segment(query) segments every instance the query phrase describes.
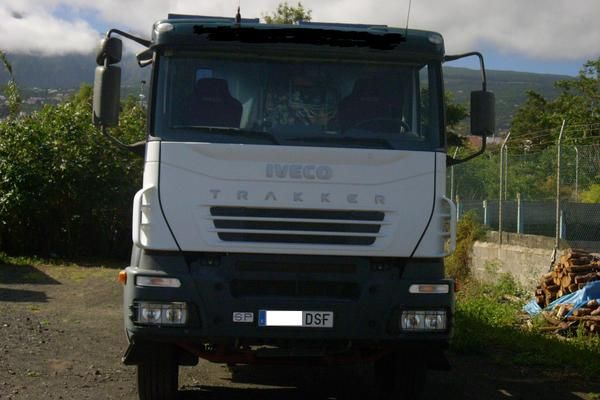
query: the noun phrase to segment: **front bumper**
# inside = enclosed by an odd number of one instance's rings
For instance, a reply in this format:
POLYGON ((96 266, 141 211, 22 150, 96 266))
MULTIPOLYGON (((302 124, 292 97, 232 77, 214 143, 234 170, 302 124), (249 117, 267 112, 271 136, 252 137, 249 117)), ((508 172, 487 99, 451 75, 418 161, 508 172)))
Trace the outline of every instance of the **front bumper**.
POLYGON ((370 258, 273 256, 263 255, 196 255, 185 259, 181 255, 142 255, 137 266, 126 268, 127 280, 124 293, 125 325, 130 341, 163 341, 177 343, 243 343, 247 345, 278 343, 285 341, 357 342, 375 344, 392 344, 422 342, 436 342, 442 345, 448 342, 451 334, 454 306, 453 281, 443 279, 441 260, 415 261, 402 264, 403 260, 379 260, 370 258), (267 327, 259 325, 259 310, 304 310, 333 312, 334 320, 333 327, 326 328, 286 327, 267 327), (140 302, 168 303, 174 302, 187 304, 188 315, 186 325, 180 326, 139 324, 135 304, 140 302), (403 310, 446 311, 447 319, 446 329, 439 331, 416 332, 401 330, 399 321, 403 310), (135 285, 136 276, 160 276, 180 279, 181 286, 177 288, 143 287, 135 285), (408 287, 415 283, 446 284, 450 287, 447 294, 411 294, 408 287), (234 313, 243 313, 253 318, 234 318, 234 313))

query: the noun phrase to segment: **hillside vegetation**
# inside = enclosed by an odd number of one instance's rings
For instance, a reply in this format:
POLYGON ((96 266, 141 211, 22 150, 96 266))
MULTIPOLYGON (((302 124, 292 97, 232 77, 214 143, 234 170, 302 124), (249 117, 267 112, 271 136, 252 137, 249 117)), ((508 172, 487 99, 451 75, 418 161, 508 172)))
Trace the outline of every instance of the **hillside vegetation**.
MULTIPOLYGON (((30 55, 9 55, 15 72, 15 78, 21 88, 25 89, 35 87, 45 89, 76 89, 83 83, 91 84, 93 80, 95 64, 95 55, 91 53, 86 55, 70 55, 47 57, 42 58, 30 55), (40 64, 44 69, 44 74, 39 73, 40 64)), ((507 130, 515 110, 526 101, 526 94, 527 90, 533 90, 548 98, 553 98, 559 93, 553 84, 558 80, 569 79, 568 76, 488 70, 489 89, 496 93, 498 130, 507 130)), ((467 104, 469 100, 469 94, 471 90, 479 90, 481 86, 480 71, 463 68, 444 67, 446 90, 450 92, 455 102, 461 104, 467 104)), ((150 68, 140 69, 132 55, 125 55, 121 67, 123 71, 123 85, 138 88, 141 80, 149 80, 150 68)), ((0 69, 0 85, 4 85, 8 80, 8 74, 0 69)))

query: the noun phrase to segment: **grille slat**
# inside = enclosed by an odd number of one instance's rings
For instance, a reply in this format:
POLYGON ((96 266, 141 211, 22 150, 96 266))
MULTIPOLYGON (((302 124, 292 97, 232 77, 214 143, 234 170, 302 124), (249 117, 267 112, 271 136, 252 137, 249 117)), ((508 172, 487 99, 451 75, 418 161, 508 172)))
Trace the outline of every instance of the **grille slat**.
POLYGON ((280 209, 233 207, 219 207, 210 207, 211 216, 218 238, 225 241, 268 243, 327 244, 340 245, 372 245, 378 237, 385 216, 384 212, 374 211, 312 210, 300 209, 280 209))
POLYGON ((231 283, 231 292, 234 297, 277 297, 314 298, 324 298, 345 299, 349 300, 356 299, 360 296, 360 289, 359 285, 353 282, 293 281, 280 281, 276 280, 268 281, 246 280, 233 280, 231 283))

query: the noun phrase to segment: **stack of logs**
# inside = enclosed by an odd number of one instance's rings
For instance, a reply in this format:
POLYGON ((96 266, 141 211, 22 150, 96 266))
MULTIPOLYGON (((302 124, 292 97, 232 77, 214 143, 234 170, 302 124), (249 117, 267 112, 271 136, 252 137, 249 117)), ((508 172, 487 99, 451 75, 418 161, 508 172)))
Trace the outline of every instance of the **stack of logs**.
POLYGON ((578 326, 583 326, 585 330, 591 333, 600 333, 600 308, 598 299, 590 300, 585 305, 574 310, 571 315, 567 316, 573 307, 573 304, 561 304, 555 308, 550 312, 544 312, 544 318, 552 325, 546 329, 549 330, 554 330, 558 332, 569 329, 574 329, 578 326))
POLYGON ((593 281, 600 280, 600 257, 596 254, 592 254, 582 250, 568 249, 564 253, 554 265, 551 271, 543 276, 540 284, 536 290, 536 298, 538 305, 543 308, 558 298, 583 288, 586 284, 593 281))

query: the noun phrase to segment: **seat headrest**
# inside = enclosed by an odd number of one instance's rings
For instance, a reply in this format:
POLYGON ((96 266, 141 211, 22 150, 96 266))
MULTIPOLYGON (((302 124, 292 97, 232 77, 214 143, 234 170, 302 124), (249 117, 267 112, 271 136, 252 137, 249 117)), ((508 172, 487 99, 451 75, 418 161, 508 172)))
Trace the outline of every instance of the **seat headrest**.
POLYGON ((194 92, 198 95, 212 97, 230 97, 231 95, 229 91, 227 81, 223 79, 213 78, 205 78, 197 81, 194 88, 194 92))

